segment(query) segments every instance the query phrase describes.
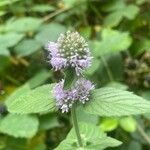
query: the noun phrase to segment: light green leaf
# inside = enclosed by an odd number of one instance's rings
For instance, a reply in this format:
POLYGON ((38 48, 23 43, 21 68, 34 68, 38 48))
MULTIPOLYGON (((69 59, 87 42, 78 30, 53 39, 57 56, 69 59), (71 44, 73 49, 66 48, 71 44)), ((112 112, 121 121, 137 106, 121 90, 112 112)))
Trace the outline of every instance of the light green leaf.
MULTIPOLYGON (((104 149, 108 147, 115 147, 120 145, 121 143, 121 142, 115 139, 108 137, 107 136, 105 133, 100 130, 100 128, 91 124, 80 123, 79 125, 80 131, 81 136, 84 147, 86 150, 90 149, 91 150, 100 150, 104 149), (89 143, 91 144, 88 144, 89 143)), ((72 149, 75 150, 80 148, 77 145, 77 140, 75 132, 73 127, 69 133, 66 139, 62 142, 60 144, 55 150, 68 150, 72 149)))
POLYGON ((87 113, 94 114, 101 116, 119 116, 134 115, 146 113, 150 112, 150 102, 144 99, 143 98, 133 94, 133 93, 127 91, 123 91, 118 89, 106 87, 107 88, 101 88, 93 91, 91 97, 90 101, 85 105, 84 109, 87 113))
POLYGON ((42 20, 37 18, 29 17, 21 17, 23 18, 19 18, 13 21, 8 22, 6 26, 6 31, 10 31, 23 32, 35 31, 39 28, 42 23, 42 20))
POLYGON ((46 12, 54 11, 56 9, 54 7, 46 4, 36 4, 38 5, 34 5, 31 9, 31 11, 43 13, 46 12))
POLYGON ((92 65, 90 66, 91 67, 86 70, 86 74, 91 75, 99 68, 101 61, 98 59, 96 58, 92 60, 92 65))
POLYGON ((31 89, 32 89, 40 85, 46 81, 46 80, 52 76, 52 72, 50 71, 48 71, 44 69, 42 70, 41 70, 34 76, 30 79, 29 78, 29 82, 28 80, 26 84, 29 84, 31 89))
POLYGON ((52 85, 47 84, 49 85, 44 85, 34 89, 35 90, 28 91, 24 93, 23 93, 18 97, 10 101, 7 101, 6 106, 7 104, 8 111, 11 113, 22 114, 39 113, 44 113, 49 112, 54 110, 55 105, 54 98, 52 93, 53 85, 54 87, 53 83, 52 85))
POLYGON ((30 55, 35 52, 39 50, 41 48, 41 44, 35 40, 33 39, 26 39, 22 41, 15 47, 14 51, 18 54, 17 55, 18 57, 22 57, 30 55))
POLYGON ((134 132, 136 130, 137 126, 136 120, 132 117, 124 117, 126 118, 121 118, 119 122, 120 125, 125 131, 130 132, 134 132))
POLYGON ((39 123, 37 117, 33 116, 23 115, 17 115, 9 114, 0 121, 0 132, 6 134, 16 137, 22 137, 29 138, 33 137, 36 133, 37 132, 39 123))
POLYGON ((0 45, 2 45, 2 47, 7 47, 5 48, 11 47, 17 44, 24 36, 25 35, 13 32, 8 32, 10 33, 2 34, 0 36, 0 45))
POLYGON ((118 25, 121 21, 123 17, 124 16, 120 15, 120 11, 117 11, 110 13, 110 15, 106 16, 104 20, 104 25, 106 26, 113 27, 118 25))
POLYGON ((139 11, 139 8, 135 5, 130 5, 126 7, 126 11, 124 11, 124 16, 129 19, 131 20, 135 18, 139 11))
POLYGON ((104 10, 107 9, 105 10, 110 11, 110 14, 109 15, 105 17, 104 21, 104 25, 109 27, 113 27, 118 25, 122 20, 124 17, 131 20, 135 18, 139 11, 139 8, 135 5, 132 4, 128 5, 125 4, 124 1, 116 1, 112 3, 109 4, 111 5, 106 6, 104 10))
POLYGON ((123 90, 127 90, 128 88, 128 86, 122 83, 114 81, 110 82, 105 86, 110 87, 123 90))
POLYGON ((7 5, 10 5, 15 2, 20 1, 18 0, 1 0, 0 3, 0 7, 7 5))
POLYGON ((59 24, 55 23, 50 23, 52 24, 45 25, 41 28, 40 32, 36 35, 35 39, 40 42, 44 47, 45 43, 47 43, 49 41, 56 41, 56 40, 60 34, 65 32, 66 30, 67 29, 63 26, 59 24))
POLYGON ((92 50, 93 50, 92 52, 95 57, 98 57, 105 54, 118 52, 126 49, 129 47, 132 41, 132 40, 128 33, 126 32, 121 32, 109 29, 105 29, 107 28, 103 29, 101 34, 102 38, 103 39, 99 42, 100 41, 94 41, 90 42, 91 51, 92 50))
POLYGON ((25 84, 21 86, 16 90, 14 91, 16 92, 14 92, 7 98, 5 102, 7 106, 7 102, 8 104, 11 103, 22 94, 27 92, 31 90, 30 87, 30 85, 29 84, 25 84))
POLYGON ((101 130, 106 131, 112 131, 118 127, 118 122, 119 124, 118 119, 112 118, 104 118, 101 122, 100 126, 101 130))
POLYGON ((10 55, 9 50, 5 47, 1 46, 0 49, 0 55, 5 56, 9 56, 10 55))

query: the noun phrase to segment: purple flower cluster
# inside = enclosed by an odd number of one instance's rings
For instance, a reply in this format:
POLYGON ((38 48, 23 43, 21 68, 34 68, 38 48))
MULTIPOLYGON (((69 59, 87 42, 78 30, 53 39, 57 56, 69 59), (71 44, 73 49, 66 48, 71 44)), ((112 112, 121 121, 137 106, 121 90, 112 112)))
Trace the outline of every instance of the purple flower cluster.
POLYGON ((94 89, 94 86, 90 81, 83 78, 79 78, 81 79, 78 79, 72 89, 66 90, 64 90, 64 80, 62 80, 58 83, 55 85, 54 90, 54 95, 56 99, 56 105, 57 105, 59 109, 61 109, 63 113, 66 112, 68 112, 70 107, 72 107, 73 103, 78 101, 84 104, 85 102, 89 100, 90 92, 90 91, 94 89))
POLYGON ((64 113, 64 112, 68 112, 69 110, 75 102, 80 102, 83 104, 87 101, 89 100, 91 90, 94 89, 94 85, 88 80, 84 79, 83 76, 81 77, 83 71, 91 65, 91 61, 92 59, 90 51, 88 47, 88 45, 84 38, 80 36, 78 32, 74 32, 68 31, 64 34, 61 34, 58 39, 57 42, 49 42, 46 47, 49 53, 49 61, 55 71, 67 68, 73 68, 75 71, 78 78, 79 79, 75 82, 74 86, 69 89, 64 89, 64 80, 62 80, 54 86, 54 95, 56 100, 56 104, 59 109, 64 113))
POLYGON ((75 69, 77 75, 79 76, 82 72, 84 69, 88 68, 91 64, 92 57, 87 43, 82 36, 80 36, 78 32, 74 32, 68 31, 64 34, 61 34, 58 39, 56 43, 54 42, 49 42, 46 47, 46 48, 49 52, 49 55, 50 63, 52 66, 56 71, 59 70, 63 69, 67 67, 70 67, 75 69))

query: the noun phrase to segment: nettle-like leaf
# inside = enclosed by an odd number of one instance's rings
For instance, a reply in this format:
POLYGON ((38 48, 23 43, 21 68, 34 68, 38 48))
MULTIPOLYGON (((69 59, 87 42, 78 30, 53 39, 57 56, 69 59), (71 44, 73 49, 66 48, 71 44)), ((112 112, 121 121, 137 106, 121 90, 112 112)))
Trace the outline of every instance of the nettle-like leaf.
POLYGON ((22 115, 10 114, 0 120, 0 133, 8 134, 8 135, 16 137, 21 137, 30 138, 34 136, 38 130, 39 122, 37 117, 36 116, 22 115))
POLYGON ((85 105, 84 109, 87 113, 94 114, 101 116, 119 116, 134 115, 146 113, 150 112, 150 102, 144 99, 143 98, 133 94, 133 93, 127 91, 123 91, 118 89, 106 87, 107 88, 101 88, 93 91, 91 97, 90 101, 85 105))
MULTIPOLYGON (((80 132, 81 136, 84 147, 85 150, 100 150, 104 149, 108 147, 115 147, 120 145, 121 143, 121 142, 117 140, 107 136, 104 132, 100 130, 100 128, 91 124, 81 123, 79 124, 80 132)), ((69 133, 66 139, 60 143, 60 145, 54 150, 68 150, 72 149, 75 150, 79 149, 77 142, 77 140, 74 128, 69 132, 69 133)))
POLYGON ((130 37, 128 32, 120 32, 118 31, 105 28, 105 29, 102 30, 101 34, 102 40, 100 41, 94 41, 90 42, 90 47, 94 56, 97 57, 107 54, 118 52, 126 49, 130 46, 132 41, 131 37, 130 37))
POLYGON ((20 96, 15 97, 15 98, 8 101, 6 101, 6 105, 10 113, 22 114, 39 113, 44 113, 53 111, 55 106, 54 97, 53 98, 52 90, 54 85, 52 84, 47 84, 49 85, 44 85, 34 89, 21 94, 20 96))

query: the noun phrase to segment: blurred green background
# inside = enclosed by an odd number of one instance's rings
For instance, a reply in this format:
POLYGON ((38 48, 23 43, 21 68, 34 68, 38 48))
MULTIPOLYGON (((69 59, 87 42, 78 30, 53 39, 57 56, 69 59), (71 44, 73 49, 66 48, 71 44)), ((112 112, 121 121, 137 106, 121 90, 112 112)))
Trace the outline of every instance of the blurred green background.
MULTIPOLYGON (((0 0, 0 114, 0 150, 52 150, 64 139, 71 127, 70 114, 52 113, 45 115, 16 115, 8 114, 7 109, 3 104, 6 101, 13 99, 14 97, 23 93, 28 89, 27 85, 30 85, 30 90, 45 83, 50 83, 57 82, 62 76, 61 72, 54 72, 48 62, 47 53, 44 48, 47 41, 54 41, 58 38, 59 34, 69 30, 77 30, 88 42, 94 59, 91 68, 86 71, 86 76, 95 83, 97 88, 105 86, 109 86, 125 90, 131 90, 149 100, 150 100, 150 0, 0 0)), ((113 137, 124 142, 121 146, 113 149, 122 150, 150 150, 150 114, 148 114, 136 117, 130 116, 119 118, 100 118, 97 116, 89 116, 78 111, 78 116, 80 121, 89 122, 96 124, 103 130, 113 137)), ((114 148, 107 148, 110 150, 114 148)))

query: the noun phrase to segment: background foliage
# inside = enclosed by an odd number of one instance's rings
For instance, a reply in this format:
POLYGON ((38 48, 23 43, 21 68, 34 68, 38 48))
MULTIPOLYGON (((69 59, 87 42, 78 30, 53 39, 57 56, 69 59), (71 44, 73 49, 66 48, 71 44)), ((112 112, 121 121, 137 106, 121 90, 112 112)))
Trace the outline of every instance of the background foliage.
MULTIPOLYGON (((74 132, 71 130, 71 125, 70 114, 62 114, 59 112, 54 112, 54 103, 48 100, 54 97, 49 93, 52 87, 51 83, 57 82, 62 76, 61 72, 53 73, 48 63, 47 53, 44 49, 46 41, 55 41, 59 35, 69 29, 78 31, 87 39, 94 58, 91 68, 86 71, 86 76, 93 81, 100 90, 108 94, 104 96, 99 94, 99 90, 87 106, 85 112, 81 112, 82 108, 78 108, 78 118, 81 123, 80 127, 81 132, 84 132, 88 140, 97 144, 93 139, 100 137, 101 149, 105 148, 109 150, 115 149, 122 150, 148 150, 150 146, 150 115, 146 114, 139 116, 130 116, 130 114, 137 114, 145 111, 149 109, 149 103, 143 101, 143 99, 133 95, 126 96, 126 91, 121 93, 120 89, 125 90, 132 91, 150 101, 150 6, 149 0, 1 0, 0 3, 0 111, 2 115, 0 117, 0 150, 51 150, 58 146, 57 150, 67 148, 67 143, 72 142, 75 138, 74 132), (126 108, 126 102, 123 101, 118 105, 114 103, 109 104, 108 97, 116 94, 120 98, 127 99, 132 108, 126 108), (103 101, 98 105, 103 106, 104 111, 100 111, 99 107, 95 107, 95 112, 91 111, 92 103, 96 98, 103 101), (109 145, 113 147, 119 145, 117 148, 107 148, 109 145), (105 87, 110 87, 109 94, 105 87), (112 87, 119 91, 114 93, 112 87), (106 108, 111 107, 110 113, 106 108), (66 140, 59 144, 65 138, 68 133, 66 140), (119 110, 116 115, 114 110, 119 110), (129 116, 119 117, 126 114, 129 116), (129 101, 132 96, 133 101, 129 101), (92 114, 87 114, 90 110, 92 114), (123 142, 121 146, 119 140, 123 142), (98 117, 102 115, 107 117, 98 117), (84 123, 90 123, 88 126, 84 123), (134 108, 134 112, 130 111, 134 108), (112 138, 118 139, 118 141, 112 138)), ((115 102, 115 97, 109 100, 115 102)))

